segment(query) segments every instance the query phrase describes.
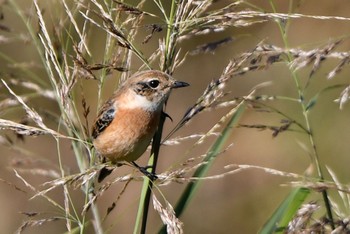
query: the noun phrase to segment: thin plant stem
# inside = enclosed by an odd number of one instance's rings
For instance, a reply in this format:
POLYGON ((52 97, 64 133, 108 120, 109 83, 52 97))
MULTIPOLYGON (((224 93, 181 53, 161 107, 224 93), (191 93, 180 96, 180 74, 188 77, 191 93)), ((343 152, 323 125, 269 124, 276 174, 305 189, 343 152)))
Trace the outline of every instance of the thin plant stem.
MULTIPOLYGON (((174 26, 175 14, 178 6, 176 0, 172 0, 170 13, 169 20, 167 20, 167 30, 164 55, 164 62, 162 68, 164 72, 170 71, 172 55, 174 51, 174 46, 170 45, 175 42, 173 37, 174 31, 173 33, 174 26)), ((137 216, 138 216, 134 230, 134 234, 138 231, 138 225, 141 214, 142 214, 142 223, 140 233, 142 234, 146 233, 147 224, 148 218, 148 213, 153 184, 151 180, 145 177, 143 188, 141 192, 140 204, 137 216), (146 192, 144 191, 146 188, 146 192)), ((151 166, 151 173, 155 174, 158 160, 159 151, 161 142, 163 127, 166 117, 163 113, 158 126, 158 129, 153 139, 152 148, 151 154, 149 162, 149 166, 151 166)))
MULTIPOLYGON (((152 151, 151 153, 153 162, 151 170, 151 173, 154 174, 156 173, 156 169, 158 160, 159 152, 161 143, 163 128, 166 117, 163 113, 160 121, 159 128, 153 140, 152 147, 152 151)), ((143 217, 142 221, 141 232, 139 233, 143 234, 146 233, 147 221, 148 217, 148 213, 153 184, 150 180, 151 179, 147 179, 148 183, 147 189, 145 197, 145 203, 143 211, 143 217)))
MULTIPOLYGON (((302 112, 306 126, 307 133, 309 137, 309 141, 312 147, 312 160, 315 164, 320 181, 324 181, 324 178, 320 163, 319 156, 316 145, 313 135, 309 117, 307 107, 305 100, 304 89, 302 88, 300 80, 295 70, 290 68, 291 73, 297 89, 301 107, 302 108, 302 112)), ((292 60, 292 57, 288 49, 289 45, 286 30, 286 28, 282 25, 279 19, 277 22, 283 41, 284 45, 287 49, 287 60, 289 64, 292 60)), ((330 201, 329 200, 327 191, 323 189, 322 194, 323 200, 324 200, 327 213, 331 226, 334 231, 335 228, 331 207, 330 201)), ((270 4, 272 8, 275 13, 277 12, 274 5, 273 0, 270 0, 270 4)))
MULTIPOLYGON (((26 27, 36 48, 41 59, 43 64, 45 64, 45 58, 43 50, 41 48, 39 40, 35 31, 29 21, 26 17, 24 13, 19 7, 15 0, 10 0, 9 2, 13 8, 19 16, 23 22, 26 26, 26 27)), ((28 73, 30 78, 31 77, 37 82, 45 87, 48 87, 48 84, 38 77, 33 74, 29 71, 28 70, 27 75, 28 73)))
POLYGON ((167 71, 170 67, 171 61, 169 60, 173 57, 171 55, 173 54, 174 46, 171 46, 172 40, 174 40, 173 35, 173 34, 175 15, 178 5, 176 4, 176 0, 172 0, 170 14, 169 19, 167 22, 167 32, 165 46, 165 58, 162 70, 165 71, 167 71))

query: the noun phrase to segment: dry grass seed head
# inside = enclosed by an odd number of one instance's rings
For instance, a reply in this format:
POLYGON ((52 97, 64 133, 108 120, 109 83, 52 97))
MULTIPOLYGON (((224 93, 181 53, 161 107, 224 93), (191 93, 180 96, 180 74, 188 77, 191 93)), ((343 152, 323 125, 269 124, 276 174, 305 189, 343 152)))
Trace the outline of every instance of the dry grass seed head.
POLYGON ((305 232, 315 211, 316 211, 321 207, 314 202, 309 202, 311 203, 304 204, 300 207, 295 216, 289 223, 287 228, 286 233, 301 233, 305 232))
POLYGON ((182 234, 183 232, 183 228, 182 230, 183 223, 176 217, 175 212, 173 208, 169 202, 165 201, 166 203, 166 207, 164 208, 158 200, 154 194, 152 196, 153 205, 154 209, 158 212, 164 225, 166 225, 167 233, 172 234, 182 234))
POLYGON ((23 223, 15 233, 18 234, 23 233, 27 228, 32 227, 42 226, 44 224, 55 221, 62 220, 62 218, 60 217, 50 217, 52 218, 48 218, 36 220, 28 220, 23 223))

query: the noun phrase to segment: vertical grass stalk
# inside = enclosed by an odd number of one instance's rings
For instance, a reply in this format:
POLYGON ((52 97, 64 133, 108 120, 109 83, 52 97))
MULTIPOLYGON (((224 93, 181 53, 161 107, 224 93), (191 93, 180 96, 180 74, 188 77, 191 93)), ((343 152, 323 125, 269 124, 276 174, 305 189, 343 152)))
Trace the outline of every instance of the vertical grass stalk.
MULTIPOLYGON (((289 67, 291 73, 298 92, 299 101, 302 109, 302 112, 306 126, 307 134, 308 135, 310 144, 312 148, 312 159, 313 163, 316 167, 318 176, 320 181, 323 182, 324 178, 320 163, 318 154, 316 144, 314 140, 312 129, 310 123, 307 106, 307 103, 305 102, 304 89, 301 85, 300 80, 295 70, 289 67)), ((277 24, 282 37, 285 48, 287 48, 287 61, 289 64, 292 60, 292 57, 288 49, 289 45, 286 31, 286 27, 283 26, 280 20, 278 19, 277 24)), ((327 213, 332 229, 335 229, 332 212, 331 205, 329 200, 327 191, 323 189, 322 195, 325 205, 327 213)), ((274 13, 277 13, 273 0, 269 0, 274 13)), ((290 12, 291 10, 291 4, 290 6, 290 12)))
MULTIPOLYGON (((150 178, 144 177, 143 187, 141 193, 139 206, 134 230, 134 234, 138 233, 139 226, 141 222, 141 228, 140 233, 142 234, 146 233, 147 224, 148 218, 148 213, 153 184, 150 178), (142 221, 140 220, 142 216, 142 221)), ((167 22, 167 30, 165 48, 164 63, 162 67, 162 71, 169 72, 172 63, 171 58, 172 58, 171 54, 174 53, 174 47, 170 44, 175 43, 174 35, 173 29, 174 29, 175 12, 176 12, 178 5, 176 0, 172 0, 170 14, 169 19, 167 22)), ((163 127, 166 117, 163 113, 159 123, 158 129, 153 139, 151 153, 150 158, 148 164, 151 167, 149 171, 154 174, 156 173, 156 170, 161 142, 163 127)))

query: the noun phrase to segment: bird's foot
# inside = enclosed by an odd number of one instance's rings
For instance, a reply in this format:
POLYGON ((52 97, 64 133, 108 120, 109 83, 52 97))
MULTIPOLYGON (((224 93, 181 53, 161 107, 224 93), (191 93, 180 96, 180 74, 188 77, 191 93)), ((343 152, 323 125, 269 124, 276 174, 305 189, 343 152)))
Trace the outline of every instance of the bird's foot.
POLYGON ((150 166, 142 167, 138 165, 134 162, 132 162, 132 163, 140 172, 146 176, 152 181, 153 181, 158 179, 158 176, 154 173, 148 171, 147 169, 152 168, 152 166, 150 166))

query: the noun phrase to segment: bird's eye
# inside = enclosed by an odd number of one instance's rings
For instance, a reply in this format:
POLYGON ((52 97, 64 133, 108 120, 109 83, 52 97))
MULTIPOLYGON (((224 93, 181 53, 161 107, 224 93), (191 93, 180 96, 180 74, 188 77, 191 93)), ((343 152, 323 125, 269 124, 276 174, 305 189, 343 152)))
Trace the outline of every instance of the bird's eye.
POLYGON ((160 82, 158 81, 160 80, 153 80, 149 81, 149 86, 152 88, 157 88, 160 82))

